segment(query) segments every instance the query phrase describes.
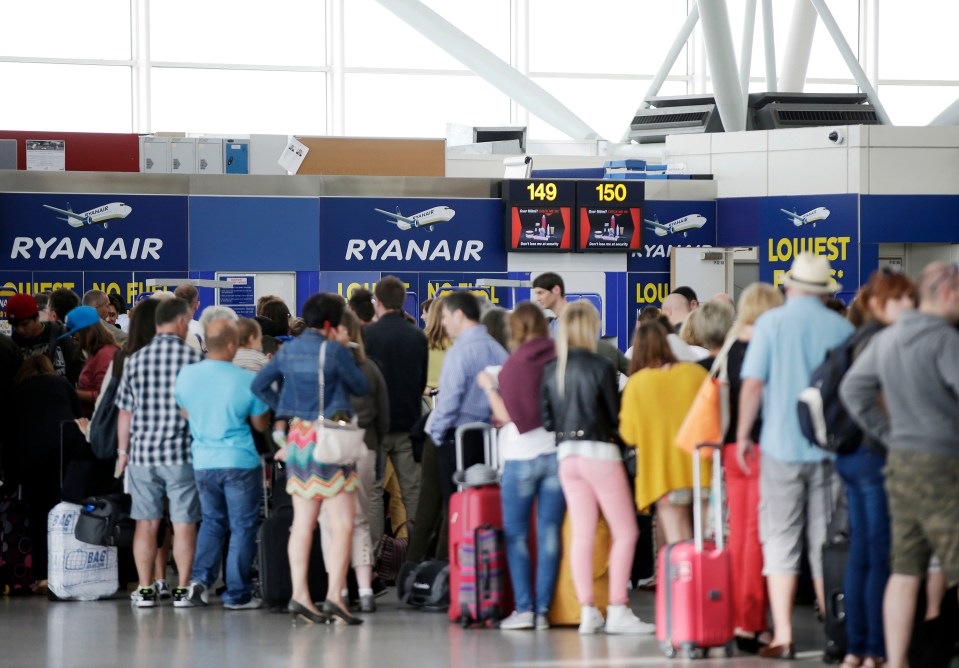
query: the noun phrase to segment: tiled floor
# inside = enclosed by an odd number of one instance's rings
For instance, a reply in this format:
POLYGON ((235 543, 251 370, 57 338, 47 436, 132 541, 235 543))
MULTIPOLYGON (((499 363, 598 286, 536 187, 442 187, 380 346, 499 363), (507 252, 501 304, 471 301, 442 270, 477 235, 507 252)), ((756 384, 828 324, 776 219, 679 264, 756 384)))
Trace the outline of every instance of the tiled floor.
MULTIPOLYGON (((530 668, 665 666, 689 664, 685 659, 666 660, 661 654, 654 637, 580 636, 575 629, 554 629, 544 632, 504 632, 488 629, 465 630, 448 622, 445 615, 422 612, 400 605, 391 595, 379 600, 380 610, 359 627, 317 626, 292 621, 289 616, 260 611, 225 612, 215 598, 208 609, 175 609, 169 605, 150 610, 133 610, 125 599, 84 603, 48 602, 43 597, 0 599, 0 668, 40 667, 86 667, 121 666, 133 668, 202 666, 206 668, 290 666, 296 668, 360 666, 436 668, 450 666, 493 668, 519 667, 530 668)), ((795 621, 800 661, 820 664, 821 635, 810 608, 804 606, 796 610, 795 621)), ((786 666, 790 663, 741 656, 733 659, 715 658, 694 663, 703 666, 786 666)), ((652 620, 653 595, 641 591, 634 596, 634 608, 644 620, 652 620)))

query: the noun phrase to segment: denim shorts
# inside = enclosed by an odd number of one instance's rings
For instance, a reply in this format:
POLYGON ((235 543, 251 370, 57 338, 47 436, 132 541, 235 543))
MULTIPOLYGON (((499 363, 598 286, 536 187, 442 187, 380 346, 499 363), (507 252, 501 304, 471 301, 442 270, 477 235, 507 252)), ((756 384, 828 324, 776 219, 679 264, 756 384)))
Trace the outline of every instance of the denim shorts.
POLYGON ((175 524, 188 524, 198 522, 201 518, 200 504, 192 463, 168 466, 147 466, 129 465, 126 470, 129 492, 132 498, 131 518, 135 520, 161 520, 164 514, 164 498, 169 499, 169 512, 171 521, 175 524))

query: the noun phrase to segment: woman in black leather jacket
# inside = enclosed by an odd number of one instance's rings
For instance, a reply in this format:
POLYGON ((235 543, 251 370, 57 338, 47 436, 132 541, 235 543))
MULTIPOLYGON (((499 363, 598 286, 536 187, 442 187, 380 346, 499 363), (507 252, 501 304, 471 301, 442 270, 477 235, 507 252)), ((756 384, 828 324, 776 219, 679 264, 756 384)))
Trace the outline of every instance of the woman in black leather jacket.
POLYGON ((556 434, 559 475, 571 519, 572 534, 570 559, 574 585, 581 607, 580 634, 593 634, 605 629, 606 633, 629 634, 654 633, 655 625, 642 622, 628 606, 628 583, 638 531, 631 491, 622 462, 618 438, 618 420, 619 404, 617 372, 612 362, 596 354, 600 318, 594 306, 584 300, 571 303, 562 313, 556 342, 557 360, 546 364, 541 391, 541 410, 544 428, 556 434), (610 528, 612 541, 609 559, 609 602, 606 621, 596 607, 593 592, 593 552, 598 516, 600 509, 610 528))

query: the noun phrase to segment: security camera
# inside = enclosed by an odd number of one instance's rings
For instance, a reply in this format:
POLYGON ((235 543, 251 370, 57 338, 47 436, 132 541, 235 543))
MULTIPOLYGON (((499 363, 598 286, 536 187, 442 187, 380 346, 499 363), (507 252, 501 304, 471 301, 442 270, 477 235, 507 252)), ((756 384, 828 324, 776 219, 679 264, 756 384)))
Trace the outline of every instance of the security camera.
POLYGON ((840 132, 835 130, 830 132, 827 136, 829 141, 838 145, 844 143, 845 139, 844 135, 840 132))

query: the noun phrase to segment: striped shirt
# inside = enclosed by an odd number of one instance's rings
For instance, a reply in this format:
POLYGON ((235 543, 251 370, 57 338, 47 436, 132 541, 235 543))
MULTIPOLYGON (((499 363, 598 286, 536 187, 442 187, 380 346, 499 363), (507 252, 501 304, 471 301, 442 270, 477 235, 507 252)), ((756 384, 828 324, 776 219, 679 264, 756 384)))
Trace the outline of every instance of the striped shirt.
POLYGON ((179 411, 174 394, 174 387, 177 375, 184 366, 200 361, 202 356, 174 334, 157 334, 152 342, 126 359, 117 392, 116 407, 132 413, 130 444, 130 464, 144 466, 166 466, 192 463, 190 451, 191 438, 187 423, 179 411))

